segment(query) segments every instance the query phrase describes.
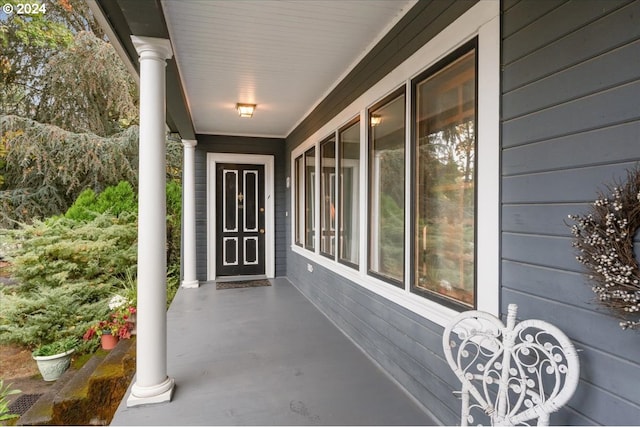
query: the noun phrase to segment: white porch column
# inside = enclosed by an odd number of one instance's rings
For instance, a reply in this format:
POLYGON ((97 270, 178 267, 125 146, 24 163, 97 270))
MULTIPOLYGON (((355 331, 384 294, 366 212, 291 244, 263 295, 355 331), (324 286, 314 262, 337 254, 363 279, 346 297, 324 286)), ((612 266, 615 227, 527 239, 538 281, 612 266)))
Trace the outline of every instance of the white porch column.
POLYGON ((173 56, 169 40, 154 38, 132 36, 132 41, 139 55, 140 73, 139 187, 138 224, 138 281, 137 350, 136 379, 127 402, 127 406, 166 402, 171 400, 175 380, 167 376, 166 280, 166 135, 165 131, 166 115, 165 74, 166 60, 173 56))
POLYGON ((187 288, 197 288, 199 285, 196 274, 196 238, 195 221, 196 217, 195 206, 195 148, 197 144, 197 140, 182 140, 183 146, 183 208, 183 276, 182 287, 187 288))

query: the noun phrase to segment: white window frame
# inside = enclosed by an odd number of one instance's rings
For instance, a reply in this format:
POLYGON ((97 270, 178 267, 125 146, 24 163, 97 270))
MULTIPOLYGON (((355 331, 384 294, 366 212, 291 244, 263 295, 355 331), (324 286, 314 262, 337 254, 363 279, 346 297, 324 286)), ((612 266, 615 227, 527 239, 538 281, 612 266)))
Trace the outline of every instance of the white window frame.
MULTIPOLYGON (((326 135, 347 124, 356 114, 360 115, 361 148, 360 155, 360 194, 367 195, 368 164, 367 109, 400 87, 405 86, 407 107, 406 164, 411 164, 411 126, 410 107, 414 101, 411 97, 411 80, 473 38, 478 37, 477 53, 478 57, 477 142, 478 151, 477 166, 477 252, 476 259, 477 309, 499 315, 500 179, 499 113, 500 83, 499 55, 500 51, 499 1, 480 1, 357 99, 291 152, 291 166, 294 171, 295 159, 312 146, 318 147, 326 135)), ((405 280, 404 290, 367 274, 368 254, 366 238, 368 223, 364 220, 360 222, 361 241, 359 271, 320 255, 318 245, 313 252, 295 245, 292 228, 291 250, 318 264, 330 269, 365 288, 442 326, 446 325, 458 312, 437 302, 411 292, 409 280, 405 280)), ((413 212, 410 197, 405 197, 405 278, 411 278, 411 263, 408 258, 412 252, 409 231, 413 212)), ((367 219, 368 196, 360 199, 360 218, 367 219)), ((411 183, 411 167, 405 167, 405 194, 409 194, 411 183)), ((291 192, 292 211, 295 211, 295 182, 291 192)))

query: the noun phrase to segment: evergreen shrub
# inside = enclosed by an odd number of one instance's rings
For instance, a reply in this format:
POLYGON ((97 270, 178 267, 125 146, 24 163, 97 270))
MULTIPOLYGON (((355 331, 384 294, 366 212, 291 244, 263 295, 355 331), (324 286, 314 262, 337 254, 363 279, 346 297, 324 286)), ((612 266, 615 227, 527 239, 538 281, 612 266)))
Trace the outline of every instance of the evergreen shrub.
POLYGON ((32 224, 23 224, 19 229, 2 231, 8 239, 8 255, 12 265, 11 272, 20 285, 3 288, 0 298, 0 342, 35 347, 69 337, 79 337, 98 318, 102 318, 107 314, 109 298, 125 277, 135 271, 137 259, 137 213, 130 207, 135 205, 135 196, 129 183, 121 183, 96 196, 91 190, 83 192, 68 215, 52 217, 44 221, 35 220, 32 224))
POLYGON ((103 317, 108 309, 109 285, 86 286, 78 283, 64 285, 56 288, 44 287, 34 289, 30 292, 26 292, 17 287, 4 291, 0 302, 0 343, 7 344, 17 344, 33 348, 69 337, 80 337, 96 317, 103 317))
MULTIPOLYGON (((116 293, 124 293, 136 274, 137 254, 137 202, 132 187, 127 183, 121 183, 97 195, 89 190, 82 194, 65 215, 52 217, 44 221, 35 220, 32 224, 24 224, 16 230, 0 230, 0 237, 7 239, 5 254, 12 265, 11 272, 20 285, 7 286, 0 289, 0 343, 13 343, 33 348, 71 336, 79 337, 93 324, 107 315, 109 299, 116 293)), ((181 188, 179 183, 171 180, 167 186, 167 222, 168 302, 172 299, 179 285, 180 259, 181 188)), ((80 347, 79 352, 93 350, 80 347)))
MULTIPOLYGON (((167 262, 169 274, 171 272, 171 265, 180 265, 181 226, 181 211, 182 193, 181 184, 174 180, 172 180, 167 183, 166 189, 167 209, 167 262)), ((179 276, 179 268, 177 272, 179 276)))
POLYGON ((107 284, 117 284, 118 278, 122 278, 129 270, 135 267, 137 256, 136 249, 137 231, 135 214, 121 215, 119 218, 108 213, 99 215, 90 222, 82 222, 60 217, 51 218, 45 221, 36 221, 32 224, 10 232, 14 245, 10 260, 13 265, 12 274, 22 285, 30 288, 46 286, 55 287, 71 283, 81 283, 86 285, 107 284))
POLYGON ((64 216, 69 219, 80 221, 89 221, 94 219, 100 214, 108 212, 115 216, 119 216, 124 213, 133 213, 137 212, 137 199, 132 186, 128 181, 122 181, 116 186, 107 187, 104 191, 97 195, 92 189, 87 189, 80 193, 77 199, 67 211, 64 216))

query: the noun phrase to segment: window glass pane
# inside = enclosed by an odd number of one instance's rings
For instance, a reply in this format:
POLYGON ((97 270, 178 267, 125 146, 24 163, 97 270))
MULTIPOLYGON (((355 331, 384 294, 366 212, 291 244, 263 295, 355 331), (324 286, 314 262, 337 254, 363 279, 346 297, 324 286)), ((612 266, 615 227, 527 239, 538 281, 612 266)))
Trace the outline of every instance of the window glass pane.
POLYGON ((302 246, 302 240, 304 233, 304 199, 303 168, 303 157, 301 156, 295 159, 295 191, 296 189, 295 198, 295 243, 302 246))
POLYGON ((305 238, 304 242, 307 249, 314 250, 315 246, 314 238, 315 234, 315 162, 315 147, 305 152, 305 179, 304 177, 305 185, 305 238))
POLYGON ((415 288, 437 295, 473 308, 475 297, 475 186, 476 122, 475 95, 476 91, 475 50, 472 50, 437 72, 418 83, 416 87, 416 180, 415 251, 416 255, 415 288))
POLYGON ((370 210, 369 233, 369 270, 397 282, 403 281, 404 259, 404 240, 405 146, 405 95, 403 94, 370 112, 369 119, 370 156, 369 163, 370 180, 369 185, 370 210))
POLYGON ((321 143, 320 147, 321 175, 320 189, 321 193, 320 207, 321 231, 321 236, 320 251, 333 257, 335 254, 335 191, 336 169, 336 141, 335 135, 321 143))
POLYGON ((340 213, 340 248, 339 259, 358 266, 359 261, 359 205, 360 143, 360 123, 358 122, 339 132, 340 174, 339 192, 340 196, 338 208, 340 213))

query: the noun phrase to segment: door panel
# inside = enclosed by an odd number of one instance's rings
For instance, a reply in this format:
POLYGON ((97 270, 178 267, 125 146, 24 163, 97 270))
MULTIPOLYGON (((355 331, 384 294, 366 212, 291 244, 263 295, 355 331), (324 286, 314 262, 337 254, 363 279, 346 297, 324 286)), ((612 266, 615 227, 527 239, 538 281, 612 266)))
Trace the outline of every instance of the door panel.
POLYGON ((243 275, 256 275, 265 273, 265 224, 264 165, 230 164, 217 164, 216 187, 216 213, 218 211, 216 229, 217 234, 216 243, 216 271, 218 276, 243 275))
POLYGON ((222 175, 223 197, 222 205, 223 207, 223 232, 237 232, 238 230, 237 224, 238 210, 238 171, 234 170, 228 170, 224 169, 222 175))

